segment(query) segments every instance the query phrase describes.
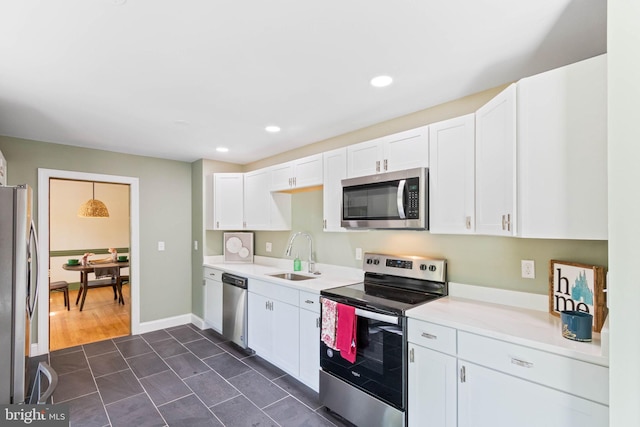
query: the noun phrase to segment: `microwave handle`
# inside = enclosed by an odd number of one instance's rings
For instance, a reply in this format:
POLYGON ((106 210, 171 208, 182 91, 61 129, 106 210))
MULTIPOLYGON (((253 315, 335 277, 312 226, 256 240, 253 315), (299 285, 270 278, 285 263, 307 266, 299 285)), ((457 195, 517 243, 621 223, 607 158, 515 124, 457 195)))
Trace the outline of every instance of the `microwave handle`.
POLYGON ((396 199, 397 204, 398 214, 400 219, 406 219, 406 217, 404 207, 404 191, 406 184, 406 179, 401 179, 398 184, 397 195, 397 201, 396 199))

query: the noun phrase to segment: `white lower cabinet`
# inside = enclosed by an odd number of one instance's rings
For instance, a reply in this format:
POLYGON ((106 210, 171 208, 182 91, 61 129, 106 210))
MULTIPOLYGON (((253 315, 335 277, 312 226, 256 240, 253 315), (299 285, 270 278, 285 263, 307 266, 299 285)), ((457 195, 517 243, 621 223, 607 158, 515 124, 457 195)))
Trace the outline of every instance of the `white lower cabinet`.
POLYGON ((248 325, 249 345, 258 355, 271 362, 288 373, 297 377, 299 370, 299 338, 298 307, 276 299, 249 292, 248 297, 248 325))
POLYGON ((299 379, 308 386, 318 393, 319 389, 320 343, 320 314, 316 312, 307 310, 301 308, 299 313, 300 325, 300 337, 299 341, 300 349, 300 366, 299 379))
POLYGON ((249 347, 262 357, 285 371, 317 392, 319 379, 320 319, 319 294, 250 278, 248 298, 248 325, 249 347))
POLYGON ((218 332, 222 333, 223 306, 222 302, 223 296, 223 291, 221 279, 222 271, 211 268, 204 268, 205 292, 204 318, 206 325, 212 328, 218 332))
POLYGON ((408 387, 408 425, 416 427, 421 426, 455 427, 457 423, 457 361, 455 357, 422 347, 409 342, 408 387))
POLYGON ((299 304, 300 310, 299 314, 300 334, 300 364, 299 379, 305 384, 317 392, 319 391, 320 344, 320 306, 319 295, 304 291, 300 291, 299 304))
POLYGON ((607 367, 522 345, 420 320, 408 318, 408 427, 432 426, 445 427, 455 426, 460 427, 608 427, 609 401, 607 367))
POLYGON ((584 399, 468 362, 460 361, 460 369, 463 376, 458 388, 458 427, 514 427, 602 427, 608 425, 608 407, 588 400, 584 399))

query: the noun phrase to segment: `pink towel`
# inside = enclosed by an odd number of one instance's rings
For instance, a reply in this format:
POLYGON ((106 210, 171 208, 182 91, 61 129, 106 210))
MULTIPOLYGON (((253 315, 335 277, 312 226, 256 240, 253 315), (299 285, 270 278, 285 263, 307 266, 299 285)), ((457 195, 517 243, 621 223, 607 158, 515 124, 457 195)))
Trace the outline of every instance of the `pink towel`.
POLYGON ((336 337, 336 346, 343 358, 349 362, 354 363, 356 359, 356 322, 355 307, 354 307, 337 303, 337 316, 338 314, 336 337))
POLYGON ((336 342, 336 334, 337 302, 322 297, 322 319, 321 340, 329 347, 337 351, 335 340, 336 342))

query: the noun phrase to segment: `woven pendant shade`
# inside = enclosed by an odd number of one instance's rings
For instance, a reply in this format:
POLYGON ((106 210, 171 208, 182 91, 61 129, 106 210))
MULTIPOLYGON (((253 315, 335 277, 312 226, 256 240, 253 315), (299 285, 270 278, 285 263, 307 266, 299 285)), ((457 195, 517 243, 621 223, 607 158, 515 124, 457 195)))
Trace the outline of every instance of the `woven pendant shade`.
POLYGON ((102 218, 109 217, 109 213, 107 207, 102 201, 95 199, 95 183, 93 183, 93 197, 89 200, 81 205, 78 211, 78 216, 81 217, 98 218, 102 218))

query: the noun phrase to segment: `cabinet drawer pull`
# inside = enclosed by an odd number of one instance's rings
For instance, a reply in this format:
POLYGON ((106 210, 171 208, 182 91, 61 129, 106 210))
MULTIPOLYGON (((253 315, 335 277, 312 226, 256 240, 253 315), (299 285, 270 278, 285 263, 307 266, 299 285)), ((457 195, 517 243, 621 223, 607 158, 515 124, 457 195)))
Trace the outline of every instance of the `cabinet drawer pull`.
POLYGON ((526 368, 531 368, 535 365, 533 363, 529 362, 519 359, 512 357, 511 358, 511 363, 518 366, 526 368))
POLYGON ((309 299, 305 300, 305 303, 309 304, 313 304, 315 302, 312 300, 307 300, 309 299))
POLYGON ((423 333, 422 331, 421 336, 425 338, 434 340, 438 338, 436 337, 438 336, 424 332, 423 333))

